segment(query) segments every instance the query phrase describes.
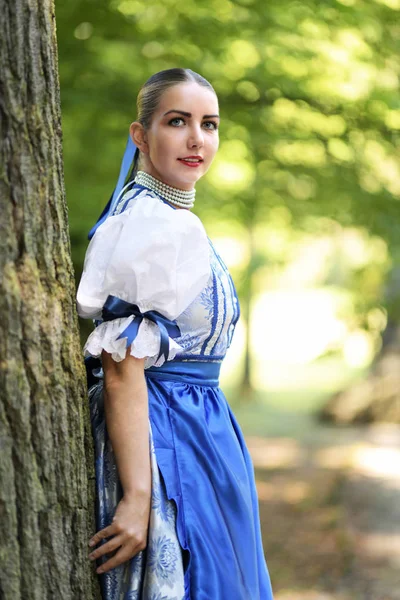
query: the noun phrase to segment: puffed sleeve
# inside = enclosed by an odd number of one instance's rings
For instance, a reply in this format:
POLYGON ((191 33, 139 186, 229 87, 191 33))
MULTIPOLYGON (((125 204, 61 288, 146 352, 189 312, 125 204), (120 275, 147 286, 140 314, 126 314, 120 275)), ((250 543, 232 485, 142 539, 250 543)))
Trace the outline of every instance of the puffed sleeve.
POLYGON ((210 275, 209 245, 205 230, 197 216, 187 210, 175 209, 144 191, 135 197, 122 213, 111 216, 98 228, 87 249, 82 276, 77 290, 77 309, 80 317, 104 320, 90 335, 84 348, 85 356, 100 356, 103 349, 111 354, 116 362, 125 358, 127 345, 130 341, 130 353, 137 358, 147 358, 146 367, 153 365, 160 366, 166 359, 170 360, 182 349, 175 340, 179 333, 170 335, 176 318, 181 314, 204 288, 210 275), (113 318, 106 309, 116 303, 121 305, 113 318), (167 338, 167 355, 160 356, 160 348, 167 338), (120 311, 124 307, 135 305, 136 310, 127 316, 126 310, 120 311), (129 328, 136 329, 133 341, 130 340, 129 328), (154 313, 161 316, 154 319, 154 313))

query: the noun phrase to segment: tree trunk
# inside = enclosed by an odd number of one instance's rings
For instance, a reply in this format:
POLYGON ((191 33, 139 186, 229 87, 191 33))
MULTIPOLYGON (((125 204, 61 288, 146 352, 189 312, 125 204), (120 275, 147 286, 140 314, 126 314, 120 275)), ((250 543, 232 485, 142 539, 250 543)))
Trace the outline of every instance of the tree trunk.
POLYGON ((319 416, 323 421, 330 421, 344 424, 380 422, 400 423, 400 326, 389 320, 388 325, 384 333, 382 349, 371 366, 367 376, 334 395, 320 411, 319 416))
POLYGON ((87 556, 89 535, 94 531, 92 486, 87 484, 94 475, 86 469, 92 462, 86 390, 74 300, 75 295, 63 182, 60 108, 54 7, 52 0, 0 0, 0 137, 1 141, 0 212, 0 599, 5 600, 89 600, 97 596, 97 587, 87 556))
POLYGON ((372 364, 367 375, 360 381, 356 382, 333 396, 322 409, 319 415, 322 420, 348 424, 355 423, 387 422, 400 423, 400 314, 399 308, 400 290, 400 275, 399 258, 394 254, 393 259, 394 265, 387 278, 384 295, 384 304, 388 313, 388 320, 386 328, 382 336, 382 347, 372 364))
POLYGON ((251 381, 251 365, 252 361, 251 350, 251 317, 253 294, 253 280, 256 267, 254 241, 253 224, 251 223, 248 230, 248 237, 250 256, 249 264, 244 284, 243 300, 244 298, 242 314, 246 324, 245 350, 244 361, 244 368, 243 375, 240 387, 241 393, 241 398, 244 402, 248 402, 252 400, 254 390, 251 381))

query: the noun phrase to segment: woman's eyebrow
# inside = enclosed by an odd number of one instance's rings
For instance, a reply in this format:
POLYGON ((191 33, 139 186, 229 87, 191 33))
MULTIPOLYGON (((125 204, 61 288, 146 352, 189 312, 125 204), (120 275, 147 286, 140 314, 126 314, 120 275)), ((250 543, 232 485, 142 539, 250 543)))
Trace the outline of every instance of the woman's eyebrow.
MULTIPOLYGON (((181 114, 189 118, 193 117, 192 116, 192 113, 187 112, 179 110, 173 109, 170 110, 163 114, 165 116, 173 112, 176 113, 181 114)), ((217 114, 213 115, 204 115, 203 118, 219 118, 219 115, 217 114)))

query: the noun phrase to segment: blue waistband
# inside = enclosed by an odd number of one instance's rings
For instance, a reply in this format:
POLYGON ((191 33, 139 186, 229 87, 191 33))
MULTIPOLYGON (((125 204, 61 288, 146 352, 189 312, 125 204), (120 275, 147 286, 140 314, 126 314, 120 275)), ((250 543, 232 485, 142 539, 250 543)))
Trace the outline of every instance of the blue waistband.
POLYGON ((170 380, 195 384, 215 387, 219 386, 219 375, 221 366, 221 362, 179 361, 169 361, 164 363, 161 367, 151 367, 145 370, 146 377, 164 380, 170 380))

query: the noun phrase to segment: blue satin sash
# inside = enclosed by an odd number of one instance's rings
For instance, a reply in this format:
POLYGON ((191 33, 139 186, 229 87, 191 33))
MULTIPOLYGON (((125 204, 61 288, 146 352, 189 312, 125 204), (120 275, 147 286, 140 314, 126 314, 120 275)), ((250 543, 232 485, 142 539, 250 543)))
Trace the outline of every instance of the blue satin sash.
POLYGON ((205 362, 199 361, 168 361, 160 367, 151 367, 145 370, 146 377, 162 380, 170 380, 196 384, 204 386, 218 387, 221 362, 215 362, 209 361, 205 362))

